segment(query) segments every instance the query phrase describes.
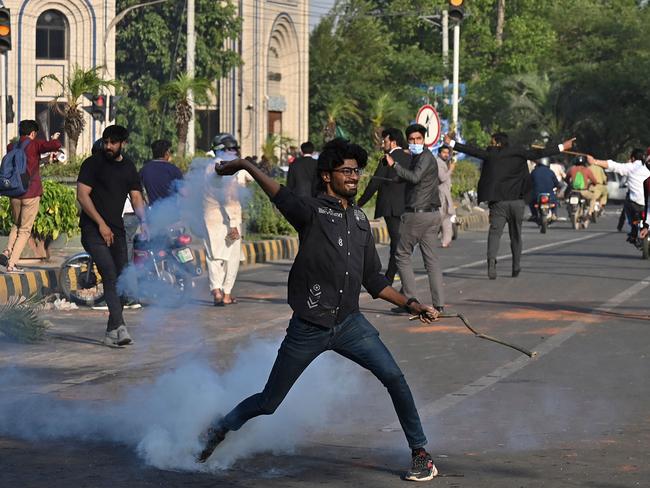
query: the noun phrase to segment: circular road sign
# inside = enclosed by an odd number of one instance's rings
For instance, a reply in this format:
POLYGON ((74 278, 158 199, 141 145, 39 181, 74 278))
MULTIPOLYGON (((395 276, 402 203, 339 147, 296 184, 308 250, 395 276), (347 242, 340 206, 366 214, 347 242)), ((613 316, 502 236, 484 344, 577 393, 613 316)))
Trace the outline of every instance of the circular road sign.
POLYGON ((431 147, 437 143, 441 134, 441 125, 438 113, 432 105, 427 104, 422 106, 418 111, 416 118, 416 123, 423 125, 427 130, 424 141, 426 146, 431 147))

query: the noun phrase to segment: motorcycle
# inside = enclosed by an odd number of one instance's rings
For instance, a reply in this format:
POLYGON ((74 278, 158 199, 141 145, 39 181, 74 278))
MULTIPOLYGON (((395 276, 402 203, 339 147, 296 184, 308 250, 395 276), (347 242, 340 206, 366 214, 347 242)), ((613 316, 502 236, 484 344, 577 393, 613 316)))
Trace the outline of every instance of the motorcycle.
POLYGON ((185 232, 185 228, 169 229, 169 234, 148 240, 142 239, 139 235, 135 235, 134 244, 133 266, 137 280, 137 294, 140 301, 170 307, 176 307, 189 300, 191 293, 195 286, 195 278, 201 275, 203 271, 200 264, 196 263, 193 253, 189 246, 192 240, 191 236, 185 232))
POLYGON ((552 209, 556 207, 556 203, 551 201, 551 194, 547 193, 540 193, 537 198, 537 202, 533 204, 537 211, 537 222, 540 228, 540 233, 546 233, 549 225, 553 220, 553 216, 552 209))
POLYGON ((572 223, 574 229, 578 231, 581 227, 585 229, 589 226, 590 218, 588 212, 589 204, 588 200, 578 191, 571 191, 567 203, 567 208, 569 219, 572 223))
POLYGON ((645 217, 643 213, 635 214, 631 221, 633 228, 637 229, 635 235, 628 235, 628 242, 632 243, 635 247, 641 251, 642 255, 642 259, 646 260, 650 258, 650 233, 647 234, 645 238, 641 238, 639 234, 643 226, 643 222, 645 221, 645 217))

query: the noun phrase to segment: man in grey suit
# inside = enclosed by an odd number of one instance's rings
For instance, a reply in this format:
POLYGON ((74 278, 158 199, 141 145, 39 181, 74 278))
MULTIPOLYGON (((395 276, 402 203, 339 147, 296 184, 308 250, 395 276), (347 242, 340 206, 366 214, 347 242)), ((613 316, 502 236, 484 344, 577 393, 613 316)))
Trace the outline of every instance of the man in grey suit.
MULTIPOLYGON (((399 240, 399 229, 401 222, 401 217, 404 212, 405 200, 405 182, 400 180, 393 168, 389 166, 384 156, 379 163, 375 173, 363 194, 357 202, 360 207, 364 206, 377 191, 374 219, 384 217, 390 239, 390 258, 385 276, 392 286, 397 269, 395 254, 399 240)), ((409 167, 411 157, 403 149, 406 145, 402 132, 394 127, 382 131, 382 144, 384 152, 391 155, 399 164, 409 167)))
POLYGON ((400 228, 400 239, 396 254, 397 265, 402 281, 404 295, 416 298, 416 283, 411 258, 415 245, 419 244, 428 276, 433 305, 440 312, 444 307, 444 298, 441 266, 439 262, 436 249, 439 245, 438 234, 441 225, 438 168, 436 159, 424 145, 424 139, 427 129, 419 124, 413 124, 406 128, 406 133, 409 149, 413 157, 410 167, 406 167, 394 160, 391 155, 387 155, 388 165, 394 167, 398 176, 407 182, 405 204, 405 209, 400 228))

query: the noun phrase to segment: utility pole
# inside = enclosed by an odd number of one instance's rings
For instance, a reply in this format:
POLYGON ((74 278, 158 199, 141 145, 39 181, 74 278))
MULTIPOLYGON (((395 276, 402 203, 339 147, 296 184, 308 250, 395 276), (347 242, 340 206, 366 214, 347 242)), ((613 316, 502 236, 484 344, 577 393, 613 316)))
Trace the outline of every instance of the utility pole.
POLYGON ((452 130, 456 131, 458 120, 459 92, 459 65, 460 43, 460 22, 454 22, 454 41, 453 64, 453 81, 452 104, 452 130))
MULTIPOLYGON (((186 57, 187 75, 190 79, 194 79, 195 75, 195 0, 187 0, 187 52, 186 57)), ((189 95, 189 100, 191 111, 191 117, 188 125, 187 146, 186 154, 193 155, 195 152, 195 106, 193 98, 193 94, 190 90, 189 95)))
POLYGON ((443 97, 446 96, 449 83, 448 72, 449 43, 449 19, 448 12, 446 9, 442 11, 442 56, 444 76, 443 83, 443 97))

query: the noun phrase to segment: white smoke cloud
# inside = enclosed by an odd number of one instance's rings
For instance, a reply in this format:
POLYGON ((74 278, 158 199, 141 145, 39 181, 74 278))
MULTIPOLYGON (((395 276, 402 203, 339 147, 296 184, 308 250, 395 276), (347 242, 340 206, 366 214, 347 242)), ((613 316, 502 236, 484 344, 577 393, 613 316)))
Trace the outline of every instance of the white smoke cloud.
MULTIPOLYGON (((317 359, 304 373, 275 414, 251 420, 239 431, 230 433, 206 464, 197 464, 194 457, 200 450, 199 434, 219 415, 224 415, 246 397, 262 390, 276 355, 278 343, 257 340, 240 350, 231 369, 219 374, 204 361, 193 361, 179 366, 161 375, 152 384, 134 386, 118 401, 97 403, 60 400, 50 396, 26 396, 20 399, 3 396, 0 400, 0 433, 36 441, 41 439, 72 438, 123 443, 133 448, 146 463, 157 468, 194 471, 204 470, 211 471, 229 467, 238 459, 258 452, 291 453, 315 431, 330 430, 330 421, 343 409, 350 408, 351 400, 359 396, 363 379, 360 368, 339 356, 326 354, 317 359)), ((0 378, 0 385, 20 384, 20 373, 14 372, 0 378)))

